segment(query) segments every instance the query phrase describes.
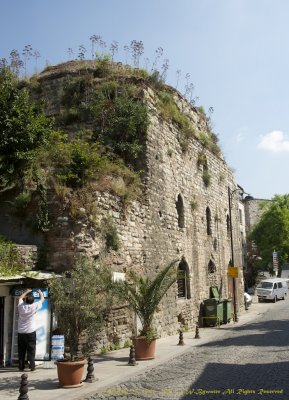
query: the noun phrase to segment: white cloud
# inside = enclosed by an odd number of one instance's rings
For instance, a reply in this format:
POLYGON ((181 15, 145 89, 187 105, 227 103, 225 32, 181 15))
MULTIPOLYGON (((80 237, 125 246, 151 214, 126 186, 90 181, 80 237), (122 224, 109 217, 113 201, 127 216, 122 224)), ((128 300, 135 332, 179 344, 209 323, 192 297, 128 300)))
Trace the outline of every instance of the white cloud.
POLYGON ((289 135, 281 131, 273 131, 261 136, 260 140, 257 146, 258 148, 270 151, 275 153, 282 152, 289 152, 289 135))

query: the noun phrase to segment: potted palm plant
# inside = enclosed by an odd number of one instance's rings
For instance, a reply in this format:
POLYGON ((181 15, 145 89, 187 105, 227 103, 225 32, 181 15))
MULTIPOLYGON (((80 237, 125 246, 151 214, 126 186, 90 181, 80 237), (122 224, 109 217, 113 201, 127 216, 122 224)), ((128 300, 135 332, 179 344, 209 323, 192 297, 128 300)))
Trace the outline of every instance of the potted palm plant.
POLYGON ((152 278, 139 275, 132 271, 128 273, 125 281, 118 282, 116 290, 121 299, 127 301, 129 305, 138 316, 142 324, 142 328, 138 335, 132 338, 135 349, 136 360, 147 360, 155 358, 155 351, 157 335, 156 331, 153 325, 153 318, 159 304, 163 297, 176 280, 177 278, 176 261, 173 261, 156 275, 152 278))
POLYGON ((65 340, 65 347, 69 351, 65 355, 65 359, 56 361, 60 387, 76 387, 82 385, 82 380, 85 361, 85 357, 89 355, 95 343, 95 338, 104 324, 104 317, 108 313, 111 303, 110 290, 112 286, 111 272, 105 267, 92 262, 85 257, 81 257, 77 262, 73 270, 63 274, 61 278, 55 277, 49 282, 49 289, 52 300, 53 311, 56 318, 58 329, 64 336, 65 340))

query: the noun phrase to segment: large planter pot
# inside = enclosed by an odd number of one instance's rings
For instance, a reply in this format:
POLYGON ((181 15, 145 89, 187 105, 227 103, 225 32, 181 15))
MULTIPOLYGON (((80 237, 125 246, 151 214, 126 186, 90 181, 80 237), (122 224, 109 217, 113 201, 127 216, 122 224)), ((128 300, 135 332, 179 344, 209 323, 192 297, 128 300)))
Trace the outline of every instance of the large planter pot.
POLYGON ((132 338, 132 339, 135 350, 135 356, 136 360, 150 360, 155 358, 156 344, 156 339, 148 341, 144 338, 138 337, 132 338))
POLYGON ((83 385, 82 381, 85 363, 85 359, 80 361, 58 361, 54 363, 57 365, 58 378, 59 380, 59 387, 66 388, 73 388, 78 387, 83 385))

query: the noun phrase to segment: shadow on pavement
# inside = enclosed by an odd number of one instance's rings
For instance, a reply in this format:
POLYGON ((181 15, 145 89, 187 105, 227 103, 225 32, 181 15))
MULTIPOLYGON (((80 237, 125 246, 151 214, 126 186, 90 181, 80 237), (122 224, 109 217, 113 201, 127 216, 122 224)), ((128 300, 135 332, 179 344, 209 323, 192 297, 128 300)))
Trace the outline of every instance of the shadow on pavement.
POLYGON ((111 354, 106 354, 108 355, 101 355, 94 357, 93 358, 93 362, 97 364, 97 363, 105 361, 114 361, 125 362, 127 363, 129 359, 129 355, 126 357, 122 357, 111 354))
POLYGON ((202 373, 192 386, 185 388, 183 394, 177 398, 184 400, 192 400, 194 397, 213 400, 238 399, 259 399, 269 400, 278 399, 280 400, 289 398, 289 382, 288 378, 289 362, 279 362, 281 363, 258 364, 252 364, 238 365, 234 364, 208 363, 202 373))
MULTIPOLYGON (((38 379, 32 378, 31 374, 27 374, 28 378, 29 390, 33 390, 32 388, 39 390, 53 390, 57 388, 58 388, 58 379, 47 379, 43 380, 43 378, 38 379)), ((2 380, 1 381, 1 386, 6 390, 19 390, 21 381, 21 374, 23 373, 19 373, 19 376, 8 377, 2 380)))
POLYGON ((232 327, 232 329, 228 328, 227 330, 236 334, 236 337, 224 338, 207 343, 199 346, 201 347, 228 346, 277 346, 275 347, 289 346, 289 320, 276 320, 274 321, 270 321, 246 324, 239 327, 232 327), (243 335, 245 331, 249 331, 247 335, 243 335), (238 333, 242 334, 242 336, 238 336, 238 333), (251 332, 256 330, 256 333, 251 332))

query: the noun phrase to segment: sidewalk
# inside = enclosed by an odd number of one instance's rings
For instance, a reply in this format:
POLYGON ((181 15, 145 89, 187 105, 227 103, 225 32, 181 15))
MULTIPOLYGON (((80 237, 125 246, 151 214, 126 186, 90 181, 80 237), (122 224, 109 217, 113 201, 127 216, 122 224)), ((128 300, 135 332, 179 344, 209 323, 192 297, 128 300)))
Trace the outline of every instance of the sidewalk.
MULTIPOLYGON (((184 333, 184 346, 178 346, 179 336, 175 335, 157 340, 157 350, 156 359, 152 360, 139 362, 136 366, 128 366, 129 348, 111 352, 105 355, 99 355, 94 358, 94 375, 98 380, 93 383, 84 383, 82 387, 71 389, 58 388, 57 368, 49 369, 44 369, 43 364, 38 366, 35 372, 27 371, 28 379, 28 395, 30 400, 61 400, 65 395, 67 399, 72 400, 83 399, 100 391, 105 388, 127 380, 131 377, 142 373, 149 369, 165 362, 172 358, 188 351, 193 347, 206 343, 221 337, 224 333, 224 330, 228 330, 254 320, 257 316, 266 312, 271 305, 270 303, 258 303, 255 296, 252 304, 247 311, 243 311, 239 317, 239 321, 235 323, 231 322, 218 328, 200 328, 200 339, 194 339, 195 332, 188 332, 184 333)), ((8 367, 0 369, 0 396, 1 400, 17 400, 19 395, 20 382, 22 373, 15 368, 8 367)), ((84 379, 87 372, 85 367, 84 379)))

